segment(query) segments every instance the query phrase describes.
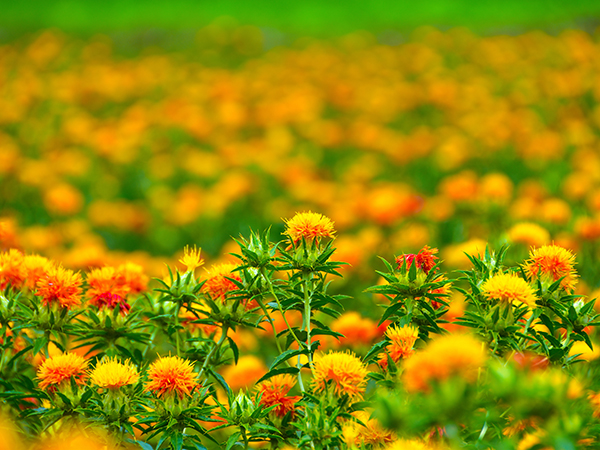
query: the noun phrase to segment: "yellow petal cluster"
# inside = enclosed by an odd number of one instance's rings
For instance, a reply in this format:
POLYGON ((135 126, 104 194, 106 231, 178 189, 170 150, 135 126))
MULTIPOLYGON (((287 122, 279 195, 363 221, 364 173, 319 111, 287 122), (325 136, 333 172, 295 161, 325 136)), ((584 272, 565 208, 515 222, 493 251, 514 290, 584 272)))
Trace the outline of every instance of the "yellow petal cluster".
POLYGON ((91 383, 101 388, 116 389, 127 385, 134 384, 139 380, 139 374, 137 370, 129 360, 122 364, 116 357, 114 358, 108 358, 97 364, 90 376, 91 383))

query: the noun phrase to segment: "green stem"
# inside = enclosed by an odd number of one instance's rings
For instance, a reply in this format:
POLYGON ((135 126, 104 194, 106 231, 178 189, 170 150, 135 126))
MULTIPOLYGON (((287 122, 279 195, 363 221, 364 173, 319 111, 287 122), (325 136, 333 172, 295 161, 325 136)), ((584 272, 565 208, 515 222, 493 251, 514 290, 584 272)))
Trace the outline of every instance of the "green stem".
POLYGON ((209 363, 209 362, 216 350, 220 348, 225 340, 227 336, 228 327, 227 325, 223 325, 220 338, 218 342, 216 343, 208 354, 199 373, 198 378, 202 375, 209 363))
POLYGON ((249 444, 248 439, 245 428, 244 426, 240 426, 240 431, 243 438, 244 444, 244 448, 247 449, 249 448, 249 444))
POLYGON ((273 320, 270 316, 266 307, 261 299, 257 299, 257 302, 263 311, 269 322, 271 326, 277 348, 280 354, 284 352, 281 348, 279 341, 277 337, 277 333, 274 325, 273 320))
MULTIPOLYGON (((275 292, 272 284, 270 278, 266 274, 264 268, 261 268, 261 273, 263 277, 269 286, 269 290, 276 302, 279 310, 281 313, 287 328, 298 345, 300 350, 304 344, 299 339, 292 328, 288 322, 286 317, 282 306, 275 292)), ((297 364, 298 372, 298 381, 301 392, 305 391, 303 382, 301 374, 301 363, 299 355, 297 364)))
POLYGON ((308 354, 309 366, 311 370, 313 369, 312 364, 311 337, 311 300, 309 292, 309 288, 308 284, 311 283, 312 277, 312 273, 308 272, 303 274, 304 284, 303 282, 304 298, 304 314, 305 330, 307 334, 307 340, 306 344, 308 349, 308 354))
POLYGON ((180 356, 180 352, 179 331, 179 314, 181 305, 178 303, 176 303, 176 308, 174 320, 175 322, 176 347, 176 354, 179 358, 180 356))
POLYGON ((294 332, 292 328, 288 322, 286 317, 282 306, 275 292, 272 284, 270 280, 264 272, 264 269, 261 269, 261 273, 269 286, 269 291, 275 300, 278 306, 278 308, 282 315, 284 321, 287 327, 295 341, 296 341, 301 347, 302 343, 294 332))

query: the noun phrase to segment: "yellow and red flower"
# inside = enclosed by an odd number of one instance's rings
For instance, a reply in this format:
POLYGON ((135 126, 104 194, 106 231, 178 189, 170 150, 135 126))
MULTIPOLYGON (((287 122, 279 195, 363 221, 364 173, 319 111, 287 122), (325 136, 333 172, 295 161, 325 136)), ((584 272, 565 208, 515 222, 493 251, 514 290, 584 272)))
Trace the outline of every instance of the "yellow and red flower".
POLYGON ((405 254, 401 255, 396 258, 397 269, 400 269, 406 260, 406 268, 409 269, 414 261, 418 269, 422 270, 426 275, 430 272, 436 264, 436 260, 440 258, 435 256, 438 252, 438 248, 431 248, 426 246, 420 250, 418 254, 405 254))
POLYGON ((123 284, 123 279, 115 268, 108 266, 91 270, 87 277, 87 281, 89 288, 87 291, 87 296, 89 299, 89 303, 101 309, 105 307, 112 309, 119 307, 121 311, 125 313, 130 310, 130 306, 126 301, 126 297, 129 291, 129 287, 123 284))
POLYGON ((575 256, 568 250, 556 245, 546 245, 530 251, 530 259, 526 261, 524 268, 525 272, 530 279, 539 279, 548 281, 552 283, 563 278, 560 284, 563 289, 569 292, 573 291, 577 282, 578 276, 574 268, 575 260, 575 256))
POLYGON ((39 255, 25 255, 23 261, 23 263, 27 274, 26 277, 26 284, 29 289, 34 289, 38 281, 46 275, 48 269, 52 264, 47 258, 39 255))
POLYGON ((346 443, 349 448, 363 448, 366 446, 375 448, 379 448, 384 445, 394 442, 397 438, 396 433, 383 427, 379 421, 375 418, 371 418, 369 412, 365 411, 356 411, 351 414, 364 424, 364 426, 354 421, 349 420, 344 423, 342 427, 342 433, 346 443))
POLYGON ((54 356, 43 362, 39 368, 37 374, 40 388, 52 392, 59 388, 69 384, 72 378, 78 385, 83 385, 87 377, 87 362, 82 356, 72 353, 66 353, 54 356))
POLYGON ((350 352, 337 352, 333 351, 323 355, 316 354, 313 364, 314 376, 312 383, 316 392, 322 392, 326 390, 329 383, 331 383, 336 395, 340 396, 346 394, 353 398, 361 397, 366 388, 367 368, 357 356, 350 352))
POLYGON ((44 305, 52 305, 56 304, 61 307, 69 309, 80 304, 82 292, 82 280, 81 275, 59 265, 50 265, 45 275, 37 281, 37 291, 36 295, 40 296, 44 305))
POLYGON ((288 374, 274 376, 263 382, 258 385, 258 390, 261 395, 260 403, 266 408, 276 406, 272 411, 276 416, 282 418, 289 413, 293 415, 296 403, 302 398, 299 396, 288 396, 288 394, 296 382, 295 378, 288 374))
POLYGON ((159 397, 175 394, 180 398, 190 395, 192 390, 197 384, 197 374, 193 371, 194 367, 192 363, 177 356, 171 356, 167 357, 160 357, 154 362, 150 366, 148 370, 148 380, 145 386, 145 390, 153 393, 159 397))
POLYGON ((284 220, 286 225, 286 229, 283 234, 288 236, 293 243, 297 243, 303 238, 307 241, 319 240, 322 238, 334 238, 335 231, 333 221, 321 214, 310 212, 296 213, 290 220, 284 220))
POLYGON ((224 303, 228 295, 233 291, 238 290, 238 288, 234 282, 228 279, 229 278, 242 282, 241 277, 233 271, 237 266, 232 263, 223 263, 221 264, 213 265, 208 273, 207 279, 202 288, 202 291, 210 296, 214 301, 218 300, 224 303))
MULTIPOLYGON (((224 263, 213 265, 208 273, 208 276, 202 288, 202 292, 206 293, 212 300, 224 303, 234 291, 239 289, 237 285, 232 280, 242 282, 242 278, 234 270, 238 265, 231 263, 224 263)), ((255 300, 249 301, 243 298, 242 303, 248 311, 259 306, 255 300)))
POLYGON ((385 369, 388 365, 387 354, 396 364, 401 359, 406 359, 413 355, 414 352, 413 347, 418 337, 418 328, 406 324, 405 326, 401 327, 392 326, 388 327, 385 334, 390 341, 386 348, 386 354, 381 355, 378 362, 381 367, 385 369))
POLYGON ((149 278, 144 272, 142 266, 139 265, 132 262, 127 262, 117 266, 117 273, 120 280, 120 284, 128 288, 128 292, 131 294, 138 294, 147 290, 149 278))

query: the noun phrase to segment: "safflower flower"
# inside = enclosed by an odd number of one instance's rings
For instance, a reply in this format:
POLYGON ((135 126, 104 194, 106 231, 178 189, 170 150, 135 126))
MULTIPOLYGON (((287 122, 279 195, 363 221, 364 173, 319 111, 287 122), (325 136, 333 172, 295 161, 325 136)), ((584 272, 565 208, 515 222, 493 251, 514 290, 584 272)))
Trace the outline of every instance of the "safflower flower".
POLYGON ((353 398, 360 398, 366 389, 366 383, 367 369, 360 359, 351 352, 337 352, 333 351, 326 354, 316 354, 313 363, 313 369, 314 377, 312 381, 313 386, 316 392, 322 392, 326 390, 329 382, 332 382, 333 388, 336 395, 340 396, 346 394, 353 398))
POLYGON ((223 263, 221 264, 213 265, 208 273, 206 280, 202 288, 202 292, 208 294, 212 300, 218 300, 224 303, 230 293, 238 289, 235 283, 227 278, 234 279, 241 282, 242 280, 240 276, 233 271, 237 266, 232 263, 223 263))
POLYGON ((381 355, 378 362, 381 367, 385 369, 388 365, 387 354, 396 363, 398 363, 400 359, 406 359, 413 355, 414 352, 413 347, 418 337, 418 328, 408 325, 406 325, 401 327, 393 326, 388 327, 385 333, 391 343, 386 346, 386 353, 381 355))
POLYGON ((42 298, 42 304, 47 305, 58 304, 60 307, 69 309, 80 304, 80 298, 82 294, 82 280, 81 275, 59 265, 50 265, 45 275, 36 282, 37 291, 36 295, 42 298))
POLYGON ((200 257, 201 249, 194 247, 190 249, 187 245, 184 249, 184 253, 183 257, 179 259, 179 262, 185 266, 187 271, 190 272, 194 271, 198 267, 204 264, 204 260, 200 257))
POLYGON ((153 393, 158 397, 164 397, 175 393, 180 399, 190 395, 192 390, 197 384, 197 374, 193 370, 194 368, 192 363, 177 356, 169 356, 167 357, 160 357, 149 366, 148 373, 148 380, 145 386, 145 390, 153 393))
POLYGON ((52 264, 48 258, 38 255, 25 255, 23 260, 23 264, 26 272, 26 284, 29 289, 34 289, 38 281, 46 275, 48 269, 52 264))
POLYGON ((119 307, 122 312, 129 312, 130 306, 125 300, 130 288, 123 284, 122 279, 119 275, 118 271, 113 267, 105 267, 94 269, 87 274, 87 282, 89 286, 86 294, 89 299, 91 304, 101 309, 105 307, 112 309, 119 307))
POLYGON ((333 222, 328 218, 322 214, 310 212, 297 213, 289 220, 284 220, 286 226, 286 230, 283 234, 288 236, 295 245, 298 242, 303 238, 309 242, 314 240, 318 241, 322 238, 334 238, 335 231, 333 222))
POLYGON ((257 386, 259 392, 261 396, 260 404, 267 408, 274 406, 276 407, 271 411, 278 417, 282 418, 288 413, 293 415, 296 403, 302 398, 299 396, 288 396, 288 394, 296 382, 295 378, 287 373, 280 375, 276 375, 264 381, 257 386))
POLYGON ((129 360, 124 363, 119 362, 115 356, 114 358, 108 358, 98 363, 94 369, 90 372, 90 382, 98 387, 115 390, 127 385, 134 384, 139 380, 139 374, 137 370, 129 360))
POLYGON ((486 281, 481 287, 483 295, 489 300, 497 300, 504 303, 516 303, 517 305, 521 303, 531 307, 535 306, 536 297, 532 288, 527 281, 514 274, 505 273, 503 274, 496 274, 486 281))
POLYGON ((435 256, 438 252, 438 248, 430 248, 429 246, 425 246, 420 250, 418 254, 405 254, 401 255, 396 258, 397 269, 399 270, 403 265, 406 260, 406 269, 409 270, 414 262, 418 269, 422 270, 427 275, 436 264, 436 260, 440 258, 435 256))
POLYGON ((39 381, 39 388, 53 392, 58 388, 68 384, 72 378, 78 385, 83 385, 87 377, 87 363, 83 357, 74 353, 67 352, 63 354, 54 356, 44 361, 39 368, 37 372, 37 377, 39 381))
POLYGON ((371 418, 369 412, 365 411, 356 411, 351 414, 364 424, 364 426, 354 421, 349 420, 344 423, 342 427, 342 433, 346 445, 350 448, 358 447, 362 449, 365 445, 377 447, 394 442, 397 438, 396 433, 383 427, 379 421, 375 418, 371 418))
POLYGON ((568 292, 572 292, 576 285, 578 276, 574 268, 575 260, 575 256, 568 250, 556 245, 546 245, 530 251, 530 259, 525 262, 524 269, 527 277, 531 279, 539 279, 546 280, 552 283, 564 277, 560 284, 563 289, 568 292))

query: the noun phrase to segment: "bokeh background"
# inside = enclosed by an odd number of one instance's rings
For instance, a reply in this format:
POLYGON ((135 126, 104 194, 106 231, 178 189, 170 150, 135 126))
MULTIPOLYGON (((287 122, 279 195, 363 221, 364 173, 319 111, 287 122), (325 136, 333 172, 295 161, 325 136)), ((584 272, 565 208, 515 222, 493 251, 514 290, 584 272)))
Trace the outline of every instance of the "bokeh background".
POLYGON ((161 2, 70 0, 52 2, 34 1, 1 3, 0 26, 0 216, 4 222, 1 245, 50 256, 78 270, 134 259, 153 276, 165 276, 165 262, 175 263, 185 245, 200 245, 208 264, 229 259, 236 247, 231 238, 270 226, 273 240, 280 240, 284 219, 307 209, 327 215, 336 222, 338 259, 349 262, 338 288, 360 299, 365 287, 377 280, 373 270, 382 268, 377 255, 387 258, 428 245, 438 247, 448 271, 468 264, 463 252, 510 243, 509 258, 521 262, 531 245, 556 242, 577 252, 583 293, 593 293, 599 284, 600 188, 600 76, 600 2, 519 1, 485 2, 438 0, 426 2, 363 2, 179 1, 161 2))

